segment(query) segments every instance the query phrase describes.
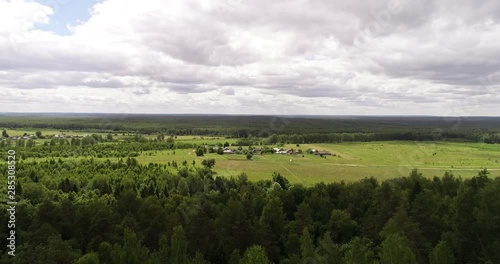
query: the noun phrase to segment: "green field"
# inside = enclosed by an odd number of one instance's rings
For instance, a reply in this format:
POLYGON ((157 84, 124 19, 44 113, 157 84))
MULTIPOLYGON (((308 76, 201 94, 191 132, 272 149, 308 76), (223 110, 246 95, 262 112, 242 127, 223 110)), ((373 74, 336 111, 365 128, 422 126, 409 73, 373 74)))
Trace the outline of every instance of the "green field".
MULTIPOLYGON (((298 155, 282 155, 276 154, 254 155, 252 160, 246 160, 245 155, 218 155, 214 153, 208 153, 203 157, 197 157, 192 149, 178 149, 174 151, 155 151, 143 152, 136 158, 141 164, 156 163, 166 164, 175 160, 179 165, 185 159, 191 167, 194 159, 196 166, 201 166, 202 159, 213 158, 217 161, 213 169, 218 175, 226 177, 237 176, 241 173, 246 173, 252 181, 270 179, 274 171, 288 178, 290 182, 310 185, 320 182, 356 181, 366 177, 374 177, 381 180, 408 175, 412 169, 417 168, 425 177, 441 176, 447 171, 451 172, 456 176, 467 178, 474 176, 480 170, 486 168, 491 172, 491 176, 500 176, 500 145, 496 144, 448 142, 444 141, 434 142, 404 141, 385 141, 381 142, 356 142, 333 144, 301 144, 299 148, 292 144, 284 145, 286 149, 295 148, 304 151, 308 149, 327 150, 337 155, 324 158, 310 154, 298 155)), ((221 136, 217 137, 201 136, 177 136, 174 141, 199 145, 213 145, 227 142, 231 144, 236 143, 238 139, 232 139, 221 136)), ((43 135, 47 136, 64 133, 68 135, 82 135, 90 132, 78 131, 42 130, 43 135)), ((36 130, 27 129, 7 130, 10 135, 34 134, 36 130)), ((124 136, 120 133, 113 137, 120 141, 129 135, 124 136)), ((155 139, 154 135, 145 135, 149 139, 155 139)), ((37 139, 40 143, 47 140, 37 139)), ((107 133, 98 133, 105 137, 107 133)), ((109 160, 117 160, 116 157, 109 160)))
MULTIPOLYGON (((29 135, 35 135, 36 131, 41 131, 43 136, 48 137, 65 134, 67 136, 82 136, 86 134, 95 134, 100 135, 104 137, 110 133, 104 133, 81 130, 58 130, 50 129, 52 130, 34 129, 10 129, 0 128, 0 130, 5 129, 9 136, 23 136, 25 133, 29 135)), ((223 143, 227 142, 231 144, 237 142, 237 139, 231 138, 227 138, 223 136, 213 137, 215 136, 176 136, 175 140, 181 142, 185 143, 200 144, 205 144, 214 145, 218 143, 223 143)), ((133 133, 125 133, 125 135, 122 133, 111 133, 114 139, 120 140, 133 137, 133 133)), ((158 135, 142 135, 147 139, 156 139, 158 135)), ((34 139, 37 141, 42 142, 46 141, 43 139, 34 139)))
POLYGON ((7 133, 11 136, 21 136, 25 133, 29 135, 35 135, 36 131, 41 131, 44 136, 60 135, 63 133, 69 136, 72 135, 83 135, 87 133, 85 132, 80 131, 60 130, 53 130, 55 129, 49 130, 45 130, 29 128, 27 129, 5 129, 7 133))
MULTIPOLYGON (((328 150, 338 155, 324 158, 310 154, 298 155, 282 155, 276 154, 254 155, 252 160, 246 160, 245 155, 227 155, 207 154, 203 157, 196 157, 193 149, 179 149, 175 151, 162 151, 146 153, 136 158, 142 163, 165 163, 172 161, 181 162, 186 159, 190 165, 194 159, 198 166, 204 158, 216 158, 216 164, 214 170, 218 175, 229 177, 245 172, 251 180, 271 179, 272 173, 277 172, 287 177, 291 182, 309 185, 320 182, 354 181, 371 176, 381 180, 402 176, 407 176, 412 169, 417 168, 427 177, 441 176, 447 171, 451 172, 456 176, 467 178, 474 176, 479 170, 486 168, 491 172, 491 176, 500 176, 500 146, 481 143, 417 142, 392 142, 349 143, 337 144, 306 144, 300 145, 300 149, 305 150, 311 148, 319 150, 328 150)), ((298 148, 294 145, 285 145, 285 148, 298 148)))

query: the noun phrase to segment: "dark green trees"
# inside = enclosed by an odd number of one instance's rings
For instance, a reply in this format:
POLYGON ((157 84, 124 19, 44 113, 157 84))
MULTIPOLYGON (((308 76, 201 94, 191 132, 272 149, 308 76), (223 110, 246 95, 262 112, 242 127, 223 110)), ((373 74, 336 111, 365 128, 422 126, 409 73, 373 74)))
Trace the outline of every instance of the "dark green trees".
POLYGON ((210 169, 214 166, 216 162, 215 159, 205 159, 207 160, 203 160, 201 164, 206 167, 210 169))
POLYGON ((218 147, 217 152, 217 154, 222 155, 224 154, 224 149, 220 147, 218 147))
POLYGON ((253 246, 249 248, 248 248, 241 259, 240 264, 269 264, 271 263, 268 258, 265 250, 260 246, 253 246))
POLYGON ((415 254, 411 250, 409 246, 409 241, 402 234, 394 233, 386 236, 381 246, 380 257, 381 264, 417 264, 415 254))
POLYGON ((204 147, 198 147, 195 152, 197 156, 203 156, 205 153, 206 152, 204 147))
MULTIPOLYGON (((441 178, 428 179, 415 171, 410 176, 381 182, 370 179, 347 183, 319 184, 309 187, 291 183, 283 176, 276 174, 266 181, 251 182, 245 174, 232 178, 217 176, 210 168, 192 167, 185 162, 186 176, 171 172, 172 167, 153 164, 144 165, 132 158, 113 161, 78 159, 51 159, 35 162, 19 161, 18 199, 19 253, 16 260, 20 263, 149 263, 153 264, 168 263, 200 264, 205 263, 300 263, 330 264, 419 263, 499 263, 500 229, 500 178, 493 178, 486 170, 469 179, 460 179, 448 174, 441 178)), ((4 210, 0 212, 0 221, 7 223, 10 215, 4 210)), ((5 225, 0 227, 0 233, 7 233, 5 225)), ((6 164, 0 164, 0 170, 6 171, 6 164)), ((10 263, 3 256, 0 262, 10 263)))
POLYGON ((184 230, 182 226, 178 226, 174 228, 174 232, 172 236, 171 243, 170 258, 169 256, 170 262, 170 263, 187 264, 188 262, 188 253, 187 251, 188 247, 188 243, 184 230))
POLYGON ((262 242, 265 247, 270 259, 275 262, 279 261, 281 252, 283 248, 282 237, 284 228, 285 220, 285 216, 283 211, 283 207, 282 203, 278 197, 271 196, 267 198, 265 206, 263 207, 262 214, 260 220, 261 229, 263 233, 263 240, 262 242))
POLYGON ((145 259, 149 259, 149 252, 148 248, 144 247, 138 239, 134 231, 125 228, 123 240, 123 245, 115 244, 113 249, 112 254, 113 263, 134 264, 141 263, 145 259))
POLYGON ((365 239, 358 237, 353 238, 348 244, 344 245, 344 260, 343 258, 345 264, 374 264, 379 263, 373 250, 373 244, 369 241, 365 239))
POLYGON ((430 264, 452 264, 456 263, 456 260, 451 249, 446 241, 440 241, 434 248, 431 253, 430 256, 430 264))
POLYGON ((328 223, 328 231, 330 231, 335 242, 342 244, 347 243, 351 240, 354 235, 357 228, 357 223, 350 217, 349 213, 343 210, 334 209, 332 211, 330 219, 328 223))

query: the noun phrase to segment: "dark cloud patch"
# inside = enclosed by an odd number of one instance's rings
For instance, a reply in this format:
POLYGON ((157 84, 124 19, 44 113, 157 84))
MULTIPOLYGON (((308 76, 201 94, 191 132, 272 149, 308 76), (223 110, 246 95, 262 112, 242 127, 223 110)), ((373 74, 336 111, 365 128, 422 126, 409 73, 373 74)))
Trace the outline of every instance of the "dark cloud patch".
POLYGON ((407 77, 415 79, 428 80, 438 83, 456 85, 460 86, 467 85, 471 85, 475 86, 485 84, 489 85, 496 84, 500 84, 500 80, 495 80, 488 83, 484 83, 485 76, 500 74, 500 61, 491 61, 489 57, 475 58, 476 62, 459 62, 463 59, 457 53, 456 61, 438 62, 440 61, 422 60, 420 62, 418 58, 396 62, 385 59, 377 59, 379 66, 383 69, 383 73, 393 77, 407 77))
POLYGON ((225 95, 230 95, 228 96, 235 95, 235 92, 233 88, 224 88, 220 91, 225 95))
POLYGON ((202 93, 213 90, 213 87, 202 85, 179 84, 168 84, 167 86, 169 90, 179 94, 191 94, 202 93))
POLYGON ((136 89, 131 92, 134 94, 140 96, 140 95, 144 95, 151 94, 151 90, 146 88, 141 88, 143 89, 136 89))
POLYGON ((88 80, 84 80, 83 83, 84 86, 96 88, 118 88, 126 86, 124 83, 118 80, 101 80, 92 79, 88 80))
POLYGON ((230 37, 228 34, 229 26, 221 22, 219 17, 213 16, 209 13, 195 9, 191 10, 197 19, 179 19, 175 21, 161 18, 157 16, 148 16, 141 19, 140 23, 134 24, 138 32, 142 32, 142 44, 167 56, 192 64, 196 64, 209 66, 230 65, 238 65, 259 61, 255 54, 253 54, 247 50, 240 50, 229 45, 230 37))

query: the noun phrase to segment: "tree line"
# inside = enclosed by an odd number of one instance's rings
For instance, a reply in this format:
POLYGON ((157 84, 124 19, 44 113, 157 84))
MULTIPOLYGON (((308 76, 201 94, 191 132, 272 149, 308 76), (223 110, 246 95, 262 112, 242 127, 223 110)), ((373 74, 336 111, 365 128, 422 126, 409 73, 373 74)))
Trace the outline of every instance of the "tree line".
MULTIPOLYGON (((500 118, 496 117, 418 117, 398 116, 392 117, 372 116, 343 117, 327 116, 323 117, 315 116, 245 116, 189 115, 185 116, 167 115, 122 115, 118 114, 102 115, 60 115, 62 116, 19 114, 21 115, 0 115, 0 127, 7 128, 22 128, 68 130, 81 130, 104 133, 134 133, 151 135, 161 133, 169 135, 229 136, 235 138, 245 138, 252 137, 267 138, 273 134, 294 135, 325 134, 334 133, 361 133, 365 134, 376 133, 373 140, 385 140, 379 138, 384 137, 388 140, 434 140, 438 137, 454 139, 474 140, 490 134, 498 136, 499 131, 500 118)), ((314 141, 318 143, 322 141, 314 141)))
POLYGON ((282 143, 302 144, 307 143, 331 143, 354 142, 387 141, 395 140, 408 141, 448 141, 482 142, 490 144, 500 143, 500 136, 494 133, 484 133, 477 131, 450 131, 446 132, 442 131, 391 131, 393 132, 345 133, 320 133, 298 134, 273 134, 267 139, 267 143, 271 144, 282 143))

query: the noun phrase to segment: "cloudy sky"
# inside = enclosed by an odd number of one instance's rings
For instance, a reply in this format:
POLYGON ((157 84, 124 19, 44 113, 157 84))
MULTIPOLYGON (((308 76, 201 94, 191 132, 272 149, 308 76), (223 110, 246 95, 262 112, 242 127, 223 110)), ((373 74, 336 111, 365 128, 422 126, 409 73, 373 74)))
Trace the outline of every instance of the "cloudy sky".
POLYGON ((381 0, 363 1, 341 0, 167 0, 0 0, 0 112, 81 112, 150 113, 276 114, 373 115, 393 115, 402 114, 447 116, 468 115, 500 115, 500 1, 448 0, 381 0))

